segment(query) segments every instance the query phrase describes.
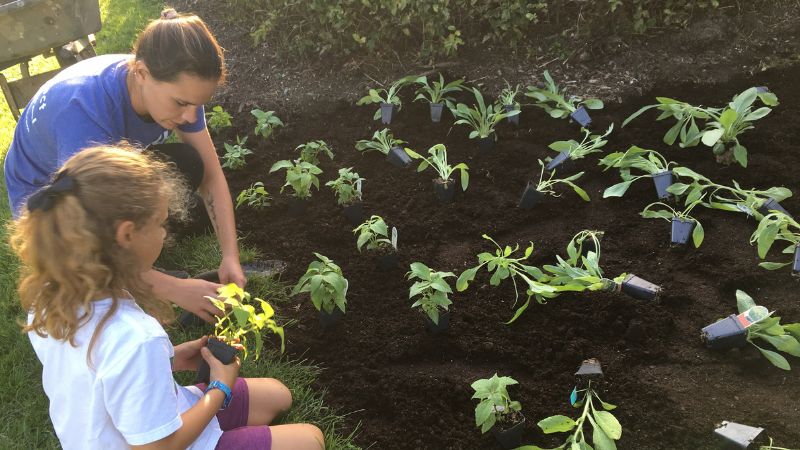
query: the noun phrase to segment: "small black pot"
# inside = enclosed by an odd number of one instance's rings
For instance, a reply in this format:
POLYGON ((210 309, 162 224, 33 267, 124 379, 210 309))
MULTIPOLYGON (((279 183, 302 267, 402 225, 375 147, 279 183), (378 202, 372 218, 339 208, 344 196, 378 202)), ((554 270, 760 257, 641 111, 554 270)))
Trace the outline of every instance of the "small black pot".
POLYGON ((305 215, 309 205, 310 201, 306 199, 302 199, 295 197, 290 197, 288 201, 288 211, 290 215, 295 216, 301 216, 305 215))
POLYGON ((391 103, 383 103, 383 101, 380 105, 381 113, 381 120, 382 124, 389 124, 391 123, 395 105, 391 103))
POLYGON ((603 380, 604 376, 600 362, 594 358, 589 358, 591 359, 584 360, 578 370, 575 374, 577 386, 580 389, 587 387, 590 381, 595 384, 600 382, 603 380))
POLYGON ((496 440, 502 449, 509 450, 519 447, 521 444, 522 436, 526 420, 522 415, 522 419, 510 428, 501 431, 497 429, 497 425, 491 429, 493 435, 496 440))
POLYGON ((768 440, 764 429, 727 421, 723 421, 714 431, 715 436, 721 439, 725 449, 741 449, 754 450, 767 443, 768 440))
POLYGON ((450 179, 445 182, 441 179, 437 178, 433 180, 433 186, 436 196, 441 202, 446 203, 452 203, 455 195, 456 189, 456 185, 453 179, 450 179))
POLYGON ((661 287, 645 280, 632 274, 628 274, 621 284, 621 291, 634 298, 642 300, 656 300, 662 289, 661 287))
POLYGON ((506 118, 507 122, 515 125, 519 125, 519 117, 521 113, 521 111, 518 110, 515 105, 503 105, 504 109, 506 113, 509 113, 513 111, 519 111, 517 114, 511 116, 507 116, 506 118))
POLYGON ((591 124, 591 119, 587 111, 584 106, 581 106, 574 111, 574 112, 570 114, 571 119, 580 125, 585 128, 591 124))
POLYGON ((569 156, 569 151, 566 150, 561 152, 546 165, 545 169, 548 171, 552 171, 556 169, 560 169, 564 170, 570 161, 569 156))
POLYGON ((392 147, 387 155, 387 159, 391 164, 401 168, 405 168, 409 166, 412 162, 411 158, 406 151, 399 147, 392 147))
POLYGON ((342 213, 353 226, 358 226, 364 221, 363 204, 362 202, 355 202, 343 208, 342 213))
POLYGON ((396 252, 392 252, 380 256, 377 262, 379 269, 383 271, 388 271, 395 268, 397 266, 399 258, 396 252))
POLYGON ((701 340, 705 343, 707 347, 716 350, 724 350, 745 345, 747 341, 747 330, 739 321, 736 314, 732 314, 726 318, 702 328, 701 335, 701 340))
POLYGON ((673 175, 671 170, 667 170, 653 175, 652 176, 656 189, 659 200, 670 197, 670 193, 666 190, 673 182, 673 175))
MULTIPOLYGON (((234 359, 237 353, 237 349, 212 337, 208 339, 206 346, 217 359, 224 364, 230 364, 234 359)), ((203 359, 200 363, 197 373, 195 383, 209 383, 210 368, 207 362, 203 359)))
POLYGON ((434 324, 433 322, 427 314, 424 314, 424 320, 426 329, 430 332, 434 334, 439 334, 447 330, 449 326, 450 318, 450 312, 446 310, 444 311, 440 311, 438 320, 438 324, 434 324))
POLYGON ((444 104, 440 103, 430 103, 430 115, 432 123, 439 123, 441 120, 441 118, 444 104))
POLYGON ((325 330, 329 329, 336 325, 343 315, 342 311, 338 307, 334 307, 331 313, 328 313, 323 310, 318 310, 318 320, 321 327, 325 330))
POLYGON ((800 275, 800 245, 798 245, 795 249, 793 267, 793 274, 796 275, 800 275))
POLYGON ((540 191, 536 190, 535 183, 529 182, 526 186, 522 193, 519 201, 517 206, 522 209, 530 209, 534 207, 544 196, 540 191))
POLYGON ((694 220, 684 220, 677 217, 672 217, 671 236, 671 242, 674 244, 685 244, 688 242, 696 223, 694 220))
POLYGON ((763 205, 757 209, 761 214, 765 215, 769 214, 770 211, 775 210, 779 211, 791 217, 787 210, 782 207, 779 202, 770 197, 762 204, 763 205))
POLYGON ((765 86, 757 86, 756 88, 756 92, 759 93, 765 93, 770 92, 769 88, 765 86))
POLYGON ((482 138, 478 138, 478 150, 479 154, 484 155, 490 152, 494 146, 495 142, 495 138, 494 134, 490 135, 490 136, 482 138))

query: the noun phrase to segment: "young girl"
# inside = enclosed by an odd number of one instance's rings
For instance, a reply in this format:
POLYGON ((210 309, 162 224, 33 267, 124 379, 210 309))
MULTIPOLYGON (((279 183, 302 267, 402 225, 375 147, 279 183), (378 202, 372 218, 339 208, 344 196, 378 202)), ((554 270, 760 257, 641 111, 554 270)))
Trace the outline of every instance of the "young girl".
POLYGON ((19 218, 12 226, 11 244, 23 264, 19 292, 22 307, 29 312, 26 331, 43 366, 42 384, 50 402, 50 416, 63 449, 227 449, 248 450, 269 449, 318 450, 324 448, 322 432, 311 424, 267 426, 274 417, 291 406, 291 393, 279 380, 264 378, 238 379, 239 360, 224 366, 205 347, 205 338, 173 346, 158 320, 169 320, 173 309, 155 298, 140 274, 150 269, 161 250, 166 233, 164 226, 170 212, 183 212, 185 188, 165 163, 121 145, 89 148, 69 158, 50 183, 29 198, 19 218), (196 370, 201 358, 210 364, 210 385, 179 387, 172 378, 172 370, 196 370))

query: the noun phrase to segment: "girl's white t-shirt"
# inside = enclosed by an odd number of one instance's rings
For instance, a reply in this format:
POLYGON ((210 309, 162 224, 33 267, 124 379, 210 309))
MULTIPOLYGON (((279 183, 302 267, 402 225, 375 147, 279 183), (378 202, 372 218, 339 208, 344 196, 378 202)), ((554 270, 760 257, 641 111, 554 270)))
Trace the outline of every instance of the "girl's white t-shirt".
MULTIPOLYGON (((94 302, 92 317, 76 332, 75 345, 30 332, 29 337, 36 353, 43 366, 42 383, 50 402, 49 413, 57 435, 64 449, 96 449, 109 450, 150 443, 171 435, 182 426, 181 414, 197 402, 202 394, 195 386, 186 387, 178 386, 172 375, 170 358, 174 355, 174 348, 164 330, 155 318, 148 315, 131 299, 119 300, 119 308, 106 322, 92 350, 91 367, 87 363, 88 346, 98 323, 110 308, 111 298, 94 302)), ((189 448, 193 450, 214 449, 222 433, 215 416, 198 438, 189 448)))

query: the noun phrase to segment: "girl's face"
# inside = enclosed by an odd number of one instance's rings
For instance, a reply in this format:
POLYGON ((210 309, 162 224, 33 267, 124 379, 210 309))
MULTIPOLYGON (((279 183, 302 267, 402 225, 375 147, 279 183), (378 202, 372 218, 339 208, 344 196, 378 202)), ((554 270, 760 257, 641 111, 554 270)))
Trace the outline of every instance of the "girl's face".
MULTIPOLYGON (((166 224, 168 217, 168 204, 165 198, 161 203, 156 214, 151 217, 146 223, 138 228, 134 226, 130 229, 129 237, 126 239, 129 244, 127 248, 133 253, 139 262, 142 271, 150 270, 161 252, 166 234, 166 224)), ((132 224, 132 222, 124 222, 122 226, 124 227, 126 223, 132 224)))

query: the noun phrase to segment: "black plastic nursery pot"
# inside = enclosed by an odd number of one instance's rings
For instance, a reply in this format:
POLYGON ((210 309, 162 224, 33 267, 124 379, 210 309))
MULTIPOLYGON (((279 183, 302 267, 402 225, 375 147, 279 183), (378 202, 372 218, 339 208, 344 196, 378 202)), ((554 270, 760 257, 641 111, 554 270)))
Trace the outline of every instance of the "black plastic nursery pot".
POLYGON ((747 341, 747 330, 738 319, 738 315, 732 314, 726 318, 702 328, 701 333, 701 340, 705 343, 707 347, 716 350, 724 350, 745 345, 747 341))
POLYGON ((532 182, 529 182, 523 191, 520 199, 517 206, 522 209, 530 209, 540 202, 544 195, 540 191, 536 190, 536 184, 532 182))
POLYGON ((503 105, 504 109, 506 113, 509 113, 515 111, 519 111, 517 114, 509 116, 506 117, 507 122, 515 125, 519 125, 519 117, 521 113, 515 106, 516 105, 503 105))
POLYGON ((723 421, 714 431, 714 435, 719 438, 720 448, 724 450, 742 449, 753 450, 757 449, 762 445, 766 445, 768 441, 764 428, 754 427, 733 422, 723 421))
POLYGON ((561 152, 554 158, 549 161, 545 168, 547 171, 560 170, 565 170, 571 160, 569 158, 569 151, 565 151, 567 150, 561 152))
POLYGON ((290 197, 288 201, 288 211, 290 215, 296 216, 300 216, 305 215, 308 208, 310 202, 306 199, 302 199, 295 197, 290 197))
MULTIPOLYGON (((206 346, 217 359, 224 364, 230 364, 234 359, 238 351, 237 349, 213 337, 210 337, 207 342, 206 346)), ((205 360, 202 360, 198 369, 195 382, 198 383, 209 383, 210 368, 205 360)))
POLYGON ((362 202, 355 202, 343 208, 342 213, 350 223, 354 226, 358 226, 364 221, 363 204, 362 202))
POLYGON ((434 323, 427 314, 424 314, 424 321, 426 330, 434 334, 439 334, 447 330, 449 326, 450 318, 450 311, 440 311, 437 324, 434 323))
POLYGON ((584 360, 578 370, 575 374, 576 382, 578 388, 584 388, 588 385, 590 381, 595 384, 600 383, 604 377, 600 361, 595 358, 589 358, 591 359, 584 360))
POLYGON ((570 118, 583 127, 588 127, 591 123, 591 119, 587 111, 584 106, 581 106, 574 111, 574 112, 570 114, 570 118))
POLYGON ((343 316, 343 312, 337 307, 333 307, 335 308, 329 313, 323 309, 318 311, 318 315, 317 313, 319 323, 323 330, 329 329, 336 325, 343 316))
POLYGON ((656 300, 662 290, 660 286, 651 283, 633 274, 628 274, 621 284, 621 291, 634 298, 641 300, 656 300))
POLYGON ((399 147, 392 147, 387 155, 387 160, 393 165, 398 167, 405 168, 409 166, 412 162, 412 160, 405 150, 399 147))
POLYGON ((668 198, 671 194, 666 190, 673 182, 673 176, 672 171, 663 171, 652 175, 653 182, 654 182, 657 193, 658 198, 661 199, 668 198))
POLYGON ((781 206, 778 201, 771 197, 769 197, 758 209, 759 213, 766 215, 770 213, 770 211, 775 210, 779 211, 787 215, 791 216, 787 210, 781 206))
POLYGON ((391 103, 380 103, 381 115, 381 120, 382 124, 390 124, 392 120, 395 105, 391 103))
POLYGON ((478 154, 486 154, 491 151, 494 146, 495 142, 495 138, 494 133, 490 135, 482 138, 478 138, 478 154))
POLYGON ((394 269, 398 265, 399 258, 396 252, 392 252, 379 256, 377 262, 378 268, 383 271, 388 271, 394 269))
POLYGON ((510 450, 519 447, 521 444, 523 434, 526 421, 525 417, 520 413, 516 413, 522 418, 510 427, 503 430, 498 429, 499 425, 497 423, 491 430, 492 434, 500 447, 505 450, 510 450))
POLYGON ((696 223, 694 220, 685 220, 677 217, 673 217, 671 223, 671 242, 674 244, 686 244, 689 240, 696 223))
POLYGON ((440 103, 430 103, 430 115, 432 123, 439 123, 441 120, 441 118, 444 104, 440 103))
POLYGON ((798 276, 800 276, 800 245, 799 245, 795 247, 794 259, 793 264, 793 275, 798 276))
POLYGON ((453 202, 456 190, 456 184, 452 178, 446 181, 436 177, 433 181, 433 186, 436 197, 443 203, 451 203, 453 202))

